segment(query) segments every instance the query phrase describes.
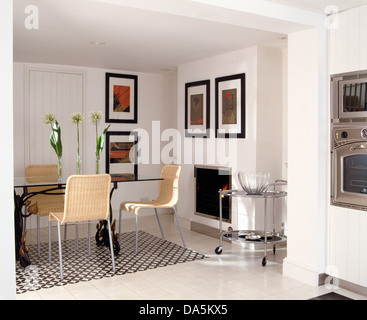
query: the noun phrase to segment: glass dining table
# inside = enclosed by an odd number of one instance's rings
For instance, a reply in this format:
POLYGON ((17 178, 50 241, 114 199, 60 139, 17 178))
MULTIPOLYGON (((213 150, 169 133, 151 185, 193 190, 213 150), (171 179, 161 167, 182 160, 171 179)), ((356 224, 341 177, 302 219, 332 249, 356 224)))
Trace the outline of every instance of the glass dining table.
MULTIPOLYGON (((31 264, 29 253, 29 248, 26 244, 26 237, 25 220, 33 214, 32 212, 23 212, 25 208, 29 205, 31 198, 38 194, 53 194, 64 194, 68 177, 54 177, 45 177, 14 177, 14 204, 15 238, 15 242, 16 258, 22 267, 26 267, 31 264), (42 187, 42 191, 29 191, 29 187, 42 187)), ((111 202, 113 193, 118 187, 119 183, 154 181, 162 180, 162 178, 158 176, 149 176, 129 174, 111 174, 110 208, 110 219, 111 223, 113 214, 111 202)), ((107 221, 97 224, 96 241, 97 246, 109 246, 109 237, 107 231, 107 221)), ((119 242, 113 230, 113 234, 114 250, 116 255, 120 251, 119 242)))

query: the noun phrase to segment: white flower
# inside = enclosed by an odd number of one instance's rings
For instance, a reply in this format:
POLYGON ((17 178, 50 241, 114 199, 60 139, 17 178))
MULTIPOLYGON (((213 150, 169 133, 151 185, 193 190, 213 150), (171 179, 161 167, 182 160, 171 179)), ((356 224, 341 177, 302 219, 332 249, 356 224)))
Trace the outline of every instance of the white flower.
POLYGON ((51 124, 51 126, 56 119, 55 115, 52 113, 47 113, 43 116, 42 121, 45 125, 51 124))
POLYGON ((83 121, 83 115, 79 112, 75 112, 71 114, 71 120, 73 124, 77 124, 83 121))
POLYGON ((93 123, 97 123, 98 121, 102 119, 102 112, 100 111, 93 111, 87 115, 91 118, 91 122, 93 123))

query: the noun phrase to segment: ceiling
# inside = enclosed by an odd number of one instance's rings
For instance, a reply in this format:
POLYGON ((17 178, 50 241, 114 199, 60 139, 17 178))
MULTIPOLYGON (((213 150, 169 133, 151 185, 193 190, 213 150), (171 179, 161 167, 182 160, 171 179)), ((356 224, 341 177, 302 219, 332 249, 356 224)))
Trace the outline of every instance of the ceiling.
MULTIPOLYGON (((14 61, 20 62, 58 64, 144 72, 174 72, 177 66, 189 62, 256 45, 286 46, 286 35, 310 27, 296 21, 288 21, 266 14, 266 5, 275 5, 274 10, 288 9, 307 10, 311 18, 324 15, 329 0, 175 0, 15 0, 14 5, 14 61), (38 10, 39 29, 30 29, 25 27, 25 21, 33 12, 25 13, 25 8, 30 5, 35 6, 38 10)), ((367 0, 335 0, 341 10, 366 3, 367 0)))
POLYGON ((267 1, 285 5, 288 6, 292 6, 304 10, 320 13, 320 14, 325 13, 329 13, 328 9, 332 6, 336 7, 338 12, 339 12, 355 7, 367 4, 367 0, 267 0, 267 1))

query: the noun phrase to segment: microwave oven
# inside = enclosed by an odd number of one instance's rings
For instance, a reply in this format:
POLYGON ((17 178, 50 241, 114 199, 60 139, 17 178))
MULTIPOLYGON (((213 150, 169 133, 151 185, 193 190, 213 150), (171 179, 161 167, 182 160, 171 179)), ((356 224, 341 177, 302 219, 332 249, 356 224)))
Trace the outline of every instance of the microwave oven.
POLYGON ((333 75, 331 77, 331 117, 333 122, 352 121, 357 121, 361 120, 366 121, 367 117, 367 70, 365 71, 360 71, 341 74, 333 75))

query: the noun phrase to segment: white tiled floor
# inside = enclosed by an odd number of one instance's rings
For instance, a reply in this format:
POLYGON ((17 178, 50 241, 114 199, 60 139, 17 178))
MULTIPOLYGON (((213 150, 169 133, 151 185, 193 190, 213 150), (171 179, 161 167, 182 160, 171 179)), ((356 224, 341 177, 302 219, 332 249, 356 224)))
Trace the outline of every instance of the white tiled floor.
MULTIPOLYGON (((222 255, 215 255, 214 250, 218 245, 218 239, 183 229, 187 247, 206 255, 206 259, 119 276, 66 285, 62 287, 55 287, 17 295, 17 300, 30 299, 55 299, 59 300, 66 299, 76 300, 80 299, 97 300, 111 299, 130 300, 179 300, 245 300, 249 299, 258 300, 305 300, 332 291, 354 299, 367 300, 367 297, 342 289, 328 289, 324 286, 313 287, 282 275, 282 261, 286 255, 286 248, 279 248, 274 256, 271 249, 267 252, 268 262, 266 267, 261 267, 261 260, 264 255, 263 246, 254 251, 236 244, 224 242, 222 255)), ((171 214, 160 215, 166 239, 178 244, 182 244, 177 227, 171 214)), ((140 218, 139 223, 140 229, 160 237, 159 229, 154 216, 140 218)), ((124 219, 123 232, 133 230, 135 219, 124 219)), ((35 242, 36 230, 29 230, 27 239, 28 243, 35 242)), ((41 237, 47 241, 48 229, 41 229, 41 237)), ((73 237, 72 230, 71 226, 68 230, 69 237, 73 237)), ((54 228, 52 237, 56 240, 56 229, 54 228)), ((86 231, 80 226, 79 233, 86 231)))

